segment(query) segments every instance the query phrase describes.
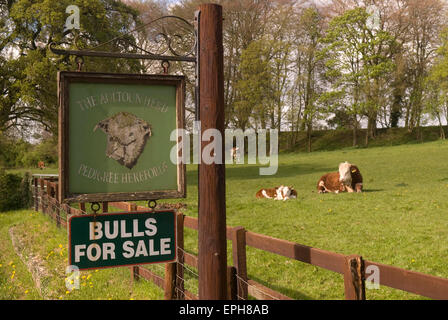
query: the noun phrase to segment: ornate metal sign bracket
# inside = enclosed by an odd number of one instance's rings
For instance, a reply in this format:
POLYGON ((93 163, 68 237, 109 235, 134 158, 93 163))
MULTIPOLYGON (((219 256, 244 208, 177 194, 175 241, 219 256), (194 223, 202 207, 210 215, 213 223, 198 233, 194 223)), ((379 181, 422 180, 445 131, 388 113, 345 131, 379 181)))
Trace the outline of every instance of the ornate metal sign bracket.
MULTIPOLYGON (((130 59, 157 60, 161 61, 161 65, 164 75, 169 73, 170 62, 180 62, 195 63, 195 90, 194 94, 195 108, 195 120, 199 121, 200 118, 199 113, 199 70, 200 66, 199 59, 199 40, 200 10, 195 11, 194 24, 192 24, 183 18, 171 15, 158 18, 138 27, 124 35, 115 38, 87 50, 78 50, 59 48, 56 43, 50 43, 49 48, 54 54, 69 56, 76 56, 75 61, 77 65, 77 71, 80 72, 84 64, 84 57, 93 57, 116 58, 130 59), (136 52, 119 52, 97 51, 96 49, 100 48, 112 43, 120 43, 126 45, 136 52), (124 36, 137 32, 147 32, 148 37, 145 49, 142 44, 138 45, 125 39, 124 36)), ((197 131, 198 127, 193 129, 197 131)))
POLYGON ((197 62, 196 58, 198 34, 195 26, 183 18, 176 16, 163 16, 136 28, 126 34, 117 37, 87 50, 78 50, 58 48, 56 43, 50 43, 49 47, 52 52, 59 55, 70 55, 80 57, 88 56, 93 57, 120 58, 129 59, 142 59, 168 61, 197 62), (133 49, 134 52, 112 52, 95 50, 113 43, 118 43, 133 49), (147 35, 147 39, 143 43, 137 44, 131 42, 124 37, 135 32, 143 32, 147 35))

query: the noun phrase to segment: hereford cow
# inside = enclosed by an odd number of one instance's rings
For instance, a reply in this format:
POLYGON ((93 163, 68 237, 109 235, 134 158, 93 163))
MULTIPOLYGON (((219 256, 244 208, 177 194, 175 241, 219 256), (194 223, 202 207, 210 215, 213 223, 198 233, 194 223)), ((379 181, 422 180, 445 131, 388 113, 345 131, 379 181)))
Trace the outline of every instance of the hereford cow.
POLYGON ((292 187, 282 185, 282 186, 277 187, 268 189, 267 188, 261 189, 256 193, 256 198, 260 199, 263 198, 278 200, 282 200, 285 201, 289 199, 297 198, 297 194, 296 190, 292 187))
POLYGON ((230 151, 230 155, 233 161, 235 161, 239 160, 239 152, 238 154, 239 148, 237 147, 233 147, 230 151))
POLYGON ((324 193, 331 192, 336 193, 348 191, 346 192, 362 192, 362 176, 357 166, 349 163, 345 162, 339 165, 339 171, 326 174, 320 178, 317 187, 319 193, 324 193))
POLYGON ((352 185, 352 189, 359 193, 362 192, 363 186, 363 179, 359 169, 356 165, 351 165, 350 172, 351 170, 352 185))
POLYGON ((42 170, 45 169, 45 163, 43 161, 39 161, 38 164, 38 168, 42 170))
POLYGON ((297 198, 297 191, 291 186, 283 186, 283 188, 279 187, 281 188, 281 193, 284 201, 286 200, 293 199, 297 198))

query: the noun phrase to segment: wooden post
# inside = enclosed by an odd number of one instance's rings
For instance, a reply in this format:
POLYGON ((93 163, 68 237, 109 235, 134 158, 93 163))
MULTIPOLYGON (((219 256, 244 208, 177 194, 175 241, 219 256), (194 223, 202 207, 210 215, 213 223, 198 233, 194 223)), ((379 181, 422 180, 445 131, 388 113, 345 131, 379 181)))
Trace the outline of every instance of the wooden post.
POLYGON ((109 208, 108 206, 108 202, 102 202, 103 208, 102 206, 103 212, 104 213, 108 213, 109 208))
MULTIPOLYGON (((139 266, 131 266, 130 269, 131 273, 131 277, 132 281, 137 280, 138 280, 139 276, 139 266)), ((128 203, 128 206, 127 211, 132 212, 138 211, 137 210, 137 205, 133 203, 128 203)))
POLYGON ((39 211, 39 194, 38 189, 39 187, 38 182, 38 178, 33 178, 34 192, 34 209, 36 212, 39 211))
POLYGON ((174 261, 173 263, 167 263, 165 267, 165 274, 164 295, 164 299, 167 300, 172 300, 176 299, 176 269, 177 265, 174 261))
POLYGON ((59 209, 60 203, 59 205, 57 198, 58 200, 58 194, 59 184, 55 184, 54 196, 52 200, 53 200, 56 205, 55 208, 56 217, 56 221, 57 227, 61 228, 61 216, 60 207, 59 209))
POLYGON ((228 266, 227 269, 227 292, 228 296, 227 299, 230 300, 238 300, 237 287, 236 268, 233 266, 228 266))
MULTIPOLYGON (((199 196, 198 241, 199 300, 223 300, 227 299, 226 276, 227 255, 226 230, 225 176, 224 153, 224 141, 221 142, 222 147, 220 163, 205 164, 202 158, 202 151, 210 142, 202 140, 200 150, 199 181, 198 190, 199 196)), ((199 77, 200 91, 199 95, 200 101, 199 115, 201 123, 201 133, 209 129, 218 130, 221 134, 221 139, 224 140, 224 92, 223 61, 222 6, 214 4, 201 4, 199 8, 200 13, 199 24, 199 77)), ((219 150, 214 152, 219 154, 219 150)))
MULTIPOLYGON (((139 276, 139 266, 131 266, 130 268, 131 274, 131 278, 134 282, 134 280, 138 280, 139 276)), ((138 211, 137 210, 137 205, 133 203, 128 203, 128 206, 127 211, 132 212, 138 211)), ((166 295, 166 292, 165 293, 166 295)))
POLYGON ((41 205, 41 209, 43 213, 46 213, 45 204, 45 199, 44 201, 45 195, 45 180, 41 178, 39 179, 40 189, 40 193, 41 205))
POLYGON ((177 230, 176 229, 177 237, 177 244, 178 250, 177 255, 178 257, 177 262, 176 291, 176 298, 179 300, 185 300, 184 289, 184 265, 185 261, 184 256, 184 215, 178 211, 176 218, 177 220, 176 224, 177 230))
POLYGON ((247 272, 246 255, 246 240, 245 236, 246 230, 242 227, 236 227, 232 229, 232 234, 231 238, 232 240, 233 262, 236 269, 237 281, 237 287, 238 299, 247 300, 248 298, 247 272))
POLYGON ((79 203, 79 208, 84 214, 86 211, 86 204, 84 203, 79 203))
POLYGON ((132 212, 138 211, 137 210, 137 205, 134 203, 128 203, 128 207, 127 211, 132 212))
POLYGON ((139 266, 130 266, 132 267, 128 267, 130 268, 131 276, 131 280, 132 282, 138 280, 139 276, 139 266))
POLYGON ((362 257, 357 255, 346 256, 346 264, 344 274, 344 278, 345 296, 346 300, 366 300, 365 289, 365 276, 364 263, 362 257))

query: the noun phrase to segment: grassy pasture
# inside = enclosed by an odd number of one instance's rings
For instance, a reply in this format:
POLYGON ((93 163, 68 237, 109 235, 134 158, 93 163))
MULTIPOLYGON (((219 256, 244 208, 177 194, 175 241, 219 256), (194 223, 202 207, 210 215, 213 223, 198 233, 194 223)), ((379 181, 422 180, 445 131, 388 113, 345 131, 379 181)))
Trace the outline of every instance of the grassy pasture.
MULTIPOLYGON (((365 149, 346 149, 335 151, 310 153, 284 153, 280 155, 278 173, 273 176, 259 176, 258 165, 228 165, 226 172, 227 198, 227 225, 232 226, 242 226, 251 231, 343 254, 359 254, 368 260, 448 278, 448 272, 445 266, 448 253, 448 242, 446 236, 448 232, 447 200, 448 190, 447 142, 438 141, 429 143, 365 149), (361 194, 316 194, 316 184, 322 174, 336 170, 339 163, 346 160, 358 165, 363 175, 365 192, 361 194), (265 199, 261 200, 255 199, 255 192, 262 187, 273 187, 281 184, 292 185, 297 189, 298 199, 283 202, 265 199)), ((129 282, 129 272, 126 268, 104 269, 92 274, 90 279, 94 279, 92 288, 86 278, 89 273, 82 273, 84 286, 70 294, 66 294, 64 284, 67 244, 65 230, 58 229, 45 216, 27 211, 0 213, 0 299, 17 299, 38 298, 36 290, 32 288, 32 279, 12 249, 8 237, 8 230, 13 224, 27 236, 27 243, 47 261, 56 278, 48 284, 55 293, 54 298, 73 299, 163 299, 163 291, 143 280, 133 284, 129 282), (11 260, 17 269, 16 277, 11 280, 12 270, 11 260)), ((344 299, 343 279, 341 275, 299 262, 255 249, 248 248, 248 268, 249 278, 256 280, 295 299, 344 299)), ((197 167, 192 165, 187 169, 188 199, 177 200, 188 205, 184 213, 191 216, 197 216, 197 167)), ((380 290, 367 290, 367 299, 423 299, 417 296, 381 286, 380 290)), ((197 232, 186 228, 185 247, 187 251, 197 253, 197 232)), ((197 280, 186 271, 187 289, 196 293, 197 280)), ((229 241, 228 246, 228 260, 231 265, 231 245, 229 241)), ((153 270, 163 271, 160 266, 151 266, 153 270)))
MULTIPOLYGON (((446 236, 448 232, 448 164, 448 142, 438 142, 366 149, 347 149, 328 152, 280 154, 278 174, 271 176, 260 176, 256 165, 229 165, 226 171, 227 193, 227 224, 231 226, 243 226, 248 230, 318 248, 345 254, 359 254, 369 260, 443 277, 448 277, 445 265, 448 254, 448 242, 446 236), (346 160, 358 165, 363 175, 365 192, 361 194, 316 194, 316 184, 322 174, 337 170, 338 164, 346 160), (282 184, 295 186, 299 199, 283 202, 265 199, 261 200, 255 199, 255 192, 262 187, 274 187, 282 184)), ((296 298, 327 299, 343 299, 343 284, 341 276, 325 270, 253 249, 248 251, 248 276, 296 298)), ((197 216, 197 171, 191 167, 188 176, 188 215, 197 216)), ((380 290, 367 290, 368 299, 409 299, 418 297, 382 286, 380 290)), ((194 231, 190 243, 186 248, 196 248, 194 231)))

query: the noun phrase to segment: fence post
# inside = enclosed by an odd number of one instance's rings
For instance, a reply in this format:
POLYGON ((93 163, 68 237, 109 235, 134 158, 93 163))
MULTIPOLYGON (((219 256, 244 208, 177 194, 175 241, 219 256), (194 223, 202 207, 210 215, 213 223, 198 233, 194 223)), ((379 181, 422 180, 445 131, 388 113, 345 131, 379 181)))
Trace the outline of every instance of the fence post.
POLYGON ((60 205, 58 202, 57 198, 58 196, 58 190, 59 186, 56 182, 54 192, 55 192, 53 200, 56 205, 55 204, 56 221, 57 227, 60 228, 61 226, 61 220, 60 205))
POLYGON ((133 266, 129 267, 130 271, 131 279, 132 282, 138 280, 139 276, 139 266, 133 266))
POLYGON ((50 182, 49 180, 45 180, 46 192, 46 213, 53 219, 52 205, 51 198, 51 189, 50 182))
POLYGON ((133 212, 137 211, 137 205, 134 203, 128 203, 128 210, 129 212, 133 212))
POLYGON ((167 300, 174 300, 176 297, 176 262, 172 262, 174 263, 167 263, 165 267, 165 272, 164 295, 164 299, 167 300))
POLYGON ((34 177, 33 180, 33 184, 34 188, 33 192, 34 196, 34 209, 35 211, 39 211, 39 206, 38 195, 39 197, 38 190, 38 179, 34 177))
POLYGON ((236 269, 234 266, 228 266, 227 269, 227 295, 228 295, 227 299, 230 300, 238 300, 237 286, 236 269))
POLYGON ((66 220, 66 225, 65 225, 67 229, 67 234, 69 230, 69 219, 71 214, 71 210, 69 205, 68 204, 64 204, 60 203, 61 206, 63 211, 65 212, 66 220))
POLYGON ((236 269, 237 283, 237 292, 239 300, 247 300, 248 296, 247 275, 246 250, 246 230, 242 227, 233 227, 231 239, 232 241, 233 261, 234 265, 236 269))
POLYGON ((177 231, 176 229, 177 237, 177 246, 178 250, 177 254, 178 258, 177 263, 176 290, 176 296, 178 300, 185 300, 184 289, 184 232, 184 215, 178 211, 176 214, 176 223, 177 231))
POLYGON ((45 187, 45 180, 41 178, 39 178, 40 190, 41 207, 41 211, 44 213, 46 213, 44 197, 45 197, 44 193, 45 187))
POLYGON ((366 300, 365 291, 365 275, 364 262, 361 256, 357 255, 351 255, 346 257, 346 261, 344 275, 345 296, 346 300, 366 300))
POLYGON ((103 208, 102 206, 103 212, 104 213, 108 213, 109 209, 108 202, 102 202, 103 208))
POLYGON ((81 213, 85 213, 86 211, 86 204, 84 203, 79 203, 79 209, 83 212, 81 213))
MULTIPOLYGON (((130 267, 131 277, 131 281, 133 281, 138 280, 139 276, 139 266, 132 266, 130 267)), ((128 211, 130 212, 137 211, 137 205, 133 203, 128 203, 128 211)))

